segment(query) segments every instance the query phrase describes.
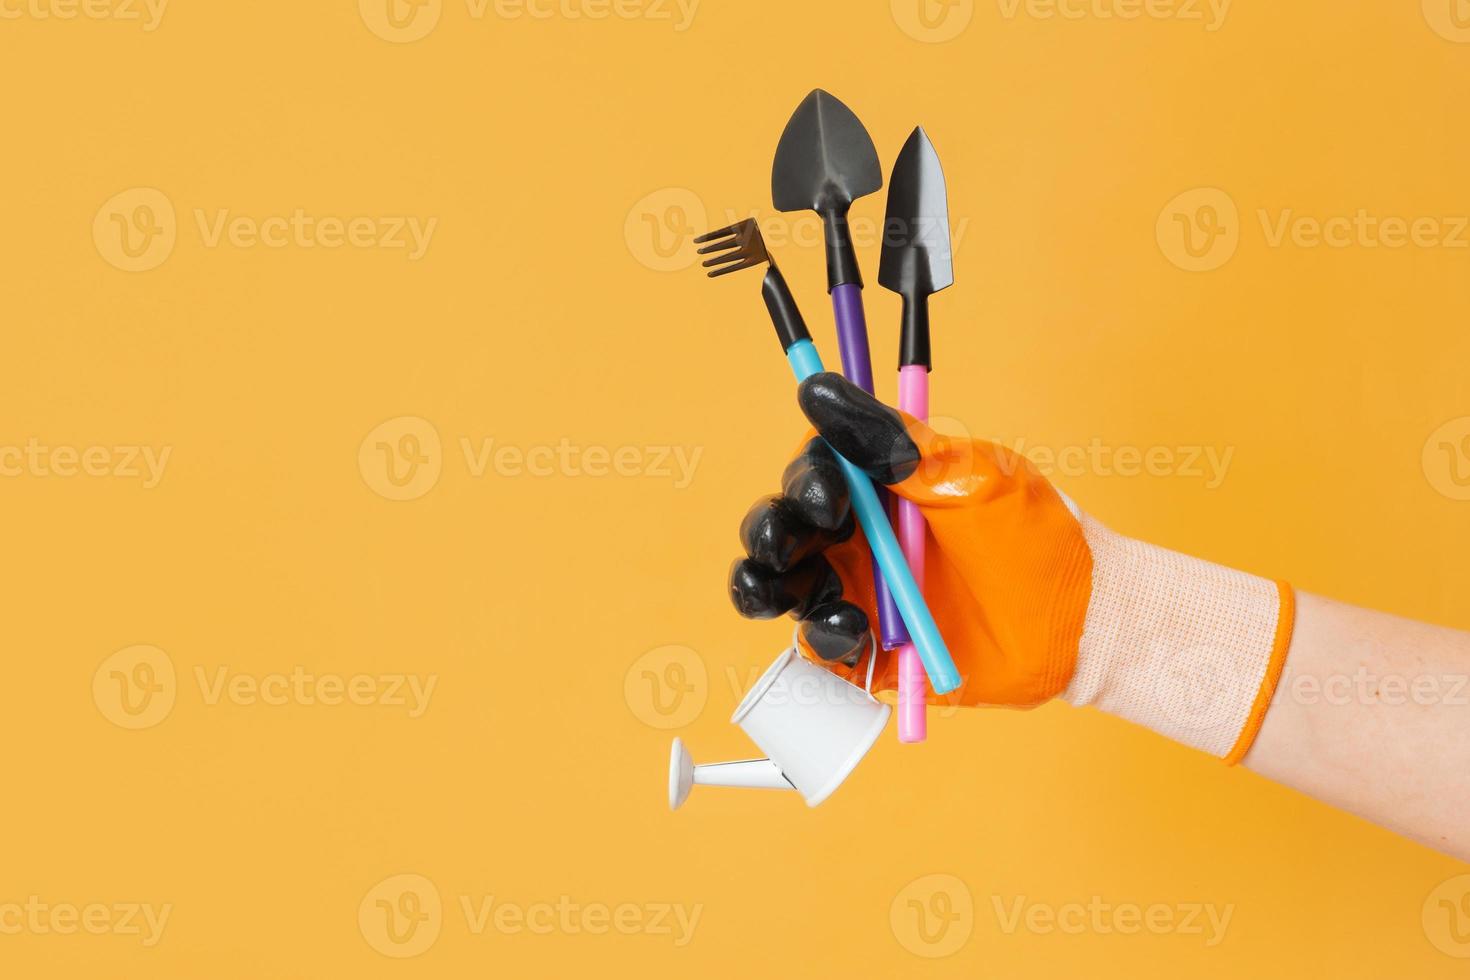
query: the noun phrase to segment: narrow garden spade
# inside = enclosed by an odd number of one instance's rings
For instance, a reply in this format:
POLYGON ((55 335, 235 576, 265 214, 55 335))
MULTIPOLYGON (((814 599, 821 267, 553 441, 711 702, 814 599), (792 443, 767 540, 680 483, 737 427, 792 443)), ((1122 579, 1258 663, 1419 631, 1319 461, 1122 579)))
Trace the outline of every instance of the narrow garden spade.
MULTIPOLYGON (((878 279, 881 286, 899 294, 903 301, 899 367, 899 408, 922 420, 928 417, 931 362, 928 297, 954 283, 945 178, 936 151, 921 126, 913 131, 900 152, 891 174, 878 279)), ((898 650, 899 715, 898 736, 903 742, 920 742, 926 740, 926 676, 918 654, 910 643, 898 650)), ((917 583, 923 585, 926 533, 925 521, 917 505, 899 499, 896 532, 917 583)))

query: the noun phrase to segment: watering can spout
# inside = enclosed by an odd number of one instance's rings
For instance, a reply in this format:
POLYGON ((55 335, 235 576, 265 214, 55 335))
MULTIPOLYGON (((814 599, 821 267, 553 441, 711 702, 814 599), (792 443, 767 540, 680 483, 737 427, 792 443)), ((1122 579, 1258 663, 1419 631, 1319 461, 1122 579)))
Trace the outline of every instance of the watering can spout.
POLYGON ((681 739, 675 737, 671 750, 669 785, 669 801, 671 810, 683 805, 694 785, 707 785, 790 790, 795 788, 770 759, 757 759, 705 764, 696 764, 681 739))

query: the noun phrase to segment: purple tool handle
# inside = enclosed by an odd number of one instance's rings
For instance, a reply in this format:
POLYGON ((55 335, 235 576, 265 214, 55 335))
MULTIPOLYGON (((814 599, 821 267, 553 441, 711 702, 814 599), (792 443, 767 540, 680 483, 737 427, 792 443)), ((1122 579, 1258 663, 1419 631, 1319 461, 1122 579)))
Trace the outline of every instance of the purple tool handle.
MULTIPOLYGON (((843 371, 846 378, 870 394, 875 393, 870 350, 861 287, 855 284, 841 284, 832 289, 831 294, 843 371)), ((886 650, 896 649, 911 641, 898 609, 875 559, 873 566, 882 647, 886 650)), ((879 496, 885 512, 891 517, 893 512, 888 492, 879 486, 879 496)))

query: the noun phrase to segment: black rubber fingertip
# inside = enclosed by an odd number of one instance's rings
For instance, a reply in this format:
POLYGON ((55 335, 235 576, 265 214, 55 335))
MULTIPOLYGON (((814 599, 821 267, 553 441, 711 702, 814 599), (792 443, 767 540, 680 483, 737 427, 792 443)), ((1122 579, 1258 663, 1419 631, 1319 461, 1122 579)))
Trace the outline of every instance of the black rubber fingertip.
POLYGON ((817 607, 801 622, 801 636, 817 655, 826 661, 843 663, 853 667, 870 645, 868 617, 859 607, 844 601, 836 601, 817 607))
POLYGON ((738 559, 731 565, 728 581, 729 594, 737 611, 745 618, 762 620, 775 618, 790 610, 794 603, 782 591, 773 575, 768 571, 749 559, 738 559))
POLYGON ((780 497, 770 496, 756 503, 742 521, 739 532, 741 541, 750 557, 769 568, 779 571, 789 568, 803 542, 799 532, 802 527, 801 521, 789 512, 789 508, 780 497))
POLYGON ((833 449, 862 469, 874 479, 886 484, 898 483, 914 472, 920 460, 919 449, 910 437, 899 413, 834 372, 821 372, 803 381, 798 390, 799 405, 807 417, 833 449))
POLYGON ((789 464, 783 476, 783 495, 800 517, 812 526, 830 531, 838 530, 850 513, 850 501, 845 480, 830 448, 821 439, 815 439, 804 452, 789 464))
POLYGON ((781 586, 797 600, 791 611, 793 616, 804 620, 813 610, 841 599, 843 592, 841 579, 825 557, 818 555, 805 560, 781 578, 781 586))

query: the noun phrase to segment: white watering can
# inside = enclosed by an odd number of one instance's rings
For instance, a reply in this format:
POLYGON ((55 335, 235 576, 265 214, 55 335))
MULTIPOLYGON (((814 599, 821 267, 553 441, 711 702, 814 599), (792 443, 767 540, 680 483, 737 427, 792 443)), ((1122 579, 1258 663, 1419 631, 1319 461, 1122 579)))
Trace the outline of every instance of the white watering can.
MULTIPOLYGON (((781 654, 744 697, 732 717, 768 758, 696 765, 679 737, 672 743, 669 777, 669 805, 675 810, 685 802, 694 784, 796 790, 812 808, 824 801, 850 774, 882 733, 892 709, 873 698, 869 692, 802 658, 793 646, 781 654)), ((870 650, 867 683, 870 689, 875 658, 870 650)))

